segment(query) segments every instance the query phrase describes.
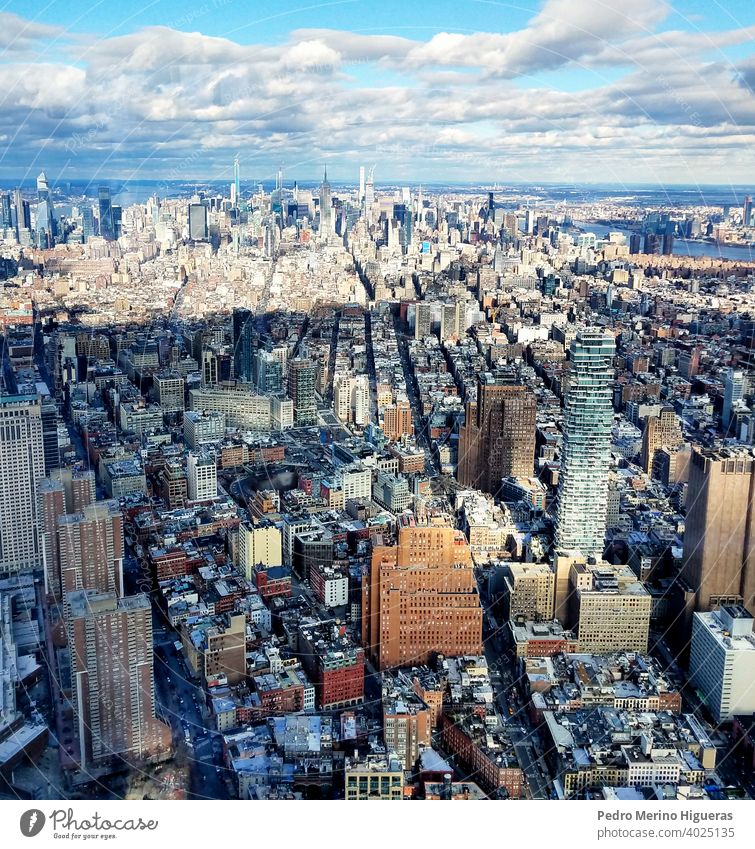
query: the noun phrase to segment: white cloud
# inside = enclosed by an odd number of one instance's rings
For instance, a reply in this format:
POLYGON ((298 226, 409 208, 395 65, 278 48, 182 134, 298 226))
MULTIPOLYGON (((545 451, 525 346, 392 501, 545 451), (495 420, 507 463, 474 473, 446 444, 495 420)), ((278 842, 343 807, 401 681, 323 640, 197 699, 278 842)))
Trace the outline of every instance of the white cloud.
POLYGON ((0 162, 2 173, 14 177, 37 160, 51 171, 70 159, 68 173, 162 177, 181 162, 197 177, 225 176, 233 155, 241 150, 255 176, 272 173, 282 161, 305 179, 318 171, 323 158, 354 171, 359 161, 378 162, 378 174, 426 179, 612 179, 652 179, 656 164, 677 179, 744 179, 755 166, 755 55, 732 65, 721 50, 753 38, 755 27, 706 33, 661 30, 669 6, 656 0, 638 0, 631 6, 616 0, 548 0, 523 30, 510 33, 439 33, 425 40, 324 29, 297 30, 279 44, 240 44, 231 40, 153 26, 110 39, 83 38, 67 46, 71 64, 45 62, 48 47, 61 33, 11 17, 5 39, 25 46, 0 63, 0 135, 10 138, 0 162), (569 92, 569 83, 583 68, 624 69, 616 81, 569 92), (563 85, 532 87, 539 72, 557 72, 563 85), (38 61, 33 65, 23 53, 32 49, 38 61))

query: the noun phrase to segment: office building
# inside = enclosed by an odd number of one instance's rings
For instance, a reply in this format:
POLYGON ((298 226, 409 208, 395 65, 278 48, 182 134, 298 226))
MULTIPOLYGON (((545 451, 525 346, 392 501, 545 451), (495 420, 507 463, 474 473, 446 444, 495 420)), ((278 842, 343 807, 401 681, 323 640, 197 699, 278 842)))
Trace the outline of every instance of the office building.
POLYGON ((22 395, 0 395, 0 576, 42 567, 43 547, 40 530, 38 499, 38 485, 45 475, 43 433, 40 398, 35 394, 22 395))
POLYGON ((153 388, 156 401, 164 414, 182 412, 185 407, 185 379, 177 372, 164 371, 153 375, 153 388))
POLYGON ((266 395, 280 395, 284 392, 285 386, 284 382, 285 364, 279 357, 266 350, 259 350, 256 355, 255 368, 255 381, 257 392, 266 395))
POLYGON ((482 612, 474 578, 471 552, 463 534, 450 527, 426 526, 400 528, 397 545, 375 545, 369 569, 362 582, 362 636, 368 653, 380 669, 427 663, 435 652, 450 656, 480 653, 482 637, 482 612))
POLYGON ((576 549, 587 555, 602 556, 605 539, 613 409, 612 405, 614 338, 599 331, 582 330, 571 344, 570 355, 569 386, 565 399, 562 460, 559 481, 555 544, 557 549, 576 549))
POLYGON ((196 449, 204 445, 216 443, 223 439, 225 432, 225 413, 218 411, 204 411, 200 412, 194 410, 185 412, 183 422, 184 440, 187 447, 191 449, 196 449))
POLYGON ((236 379, 251 382, 253 378, 253 362, 256 349, 256 332, 253 314, 247 309, 238 308, 233 311, 232 321, 234 353, 233 359, 234 363, 234 375, 236 379))
POLYGON ((602 562, 575 563, 572 567, 570 577, 572 601, 576 610, 576 621, 579 652, 602 654, 617 651, 633 651, 646 653, 648 646, 651 606, 651 596, 628 566, 618 566, 602 562))
POLYGON ((317 374, 317 367, 315 363, 304 360, 294 360, 289 363, 288 376, 288 393, 294 405, 294 419, 296 426, 309 426, 317 424, 317 408, 315 392, 315 386, 317 374))
POLYGON ((101 185, 98 189, 98 202, 99 234, 106 239, 111 240, 115 237, 113 220, 111 192, 109 187, 101 185))
POLYGON ((188 211, 188 234, 190 240, 199 241, 206 240, 208 236, 207 207, 200 203, 189 204, 188 211))
POLYGON ((731 603, 742 603, 751 612, 755 613, 755 567, 752 548, 755 537, 755 511, 753 507, 755 480, 755 457, 745 448, 711 450, 694 448, 690 462, 687 501, 688 509, 685 525, 682 575, 695 593, 695 608, 706 612, 720 605, 731 603))
POLYGON ((70 616, 67 621, 71 668, 71 697, 78 741, 81 769, 104 765, 115 760, 148 761, 168 755, 171 743, 171 730, 155 716, 152 611, 149 599, 145 594, 120 599, 113 593, 78 590, 69 595, 70 616))
POLYGON ((478 380, 477 403, 469 402, 466 407, 465 424, 460 428, 459 437, 457 477, 461 484, 495 494, 500 488, 502 479, 509 477, 531 477, 534 465, 537 401, 531 390, 507 378, 494 376, 489 373, 480 373, 478 380))
POLYGON ((753 631, 753 616, 740 605, 725 605, 716 611, 695 613, 693 617, 689 667, 690 681, 699 692, 717 722, 727 722, 736 714, 755 714, 755 635, 753 631))

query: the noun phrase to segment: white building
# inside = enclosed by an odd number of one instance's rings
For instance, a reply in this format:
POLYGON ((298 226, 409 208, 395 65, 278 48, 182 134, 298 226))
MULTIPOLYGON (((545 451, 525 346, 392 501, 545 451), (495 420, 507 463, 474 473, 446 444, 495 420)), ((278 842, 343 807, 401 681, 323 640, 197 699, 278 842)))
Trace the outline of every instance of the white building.
POLYGON ((190 452, 187 463, 188 491, 188 501, 203 501, 217 498, 217 469, 214 457, 207 453, 200 453, 190 452))
POLYGON ((753 631, 753 617, 742 605, 727 605, 715 611, 695 613, 693 619, 689 672, 691 681, 700 692, 711 712, 718 722, 726 721, 736 714, 750 714, 755 712, 755 635, 753 631))
POLYGON ((269 431, 271 427, 271 402, 269 397, 262 395, 255 395, 244 389, 197 388, 190 390, 190 408, 195 411, 213 411, 225 413, 227 426, 241 428, 256 431, 269 431))
POLYGON ((290 399, 282 399, 275 397, 271 397, 271 424, 273 430, 285 430, 294 427, 294 402, 290 399))
POLYGON ((0 397, 0 496, 0 575, 38 568, 42 565, 42 537, 38 530, 38 513, 37 492, 38 484, 45 477, 41 406, 37 395, 15 395, 0 397))
POLYGON ((195 449, 203 445, 210 444, 220 441, 223 437, 225 432, 225 413, 217 411, 207 411, 203 412, 189 411, 184 414, 184 439, 188 448, 195 449))
POLYGON ((354 499, 368 499, 371 497, 372 483, 372 474, 369 468, 358 466, 347 469, 344 469, 342 473, 342 485, 345 500, 354 499))

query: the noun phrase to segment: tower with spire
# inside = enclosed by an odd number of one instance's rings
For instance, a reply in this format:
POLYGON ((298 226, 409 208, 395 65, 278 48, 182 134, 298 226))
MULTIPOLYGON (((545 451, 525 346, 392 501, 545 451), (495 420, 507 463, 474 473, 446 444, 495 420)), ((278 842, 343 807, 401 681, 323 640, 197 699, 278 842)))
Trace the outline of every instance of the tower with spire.
POLYGON ((333 214, 331 188, 327 178, 327 166, 324 167, 324 175, 319 194, 320 218, 319 233, 321 239, 326 239, 335 232, 334 227, 334 219, 333 214))

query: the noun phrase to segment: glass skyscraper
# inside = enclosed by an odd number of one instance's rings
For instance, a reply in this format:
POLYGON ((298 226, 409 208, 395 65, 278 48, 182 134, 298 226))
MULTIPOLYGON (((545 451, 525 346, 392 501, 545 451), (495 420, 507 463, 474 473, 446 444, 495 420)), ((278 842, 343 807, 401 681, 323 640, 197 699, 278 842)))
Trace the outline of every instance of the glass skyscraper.
POLYGON ((98 190, 99 226, 100 236, 109 239, 113 239, 113 225, 112 204, 110 188, 106 186, 100 186, 98 190))
POLYGON ((571 344, 569 386, 565 401, 563 454, 559 484, 555 544, 557 550, 578 550, 585 556, 602 556, 605 542, 612 421, 613 417, 612 394, 614 371, 612 362, 615 351, 615 342, 612 336, 596 330, 582 330, 571 344))

